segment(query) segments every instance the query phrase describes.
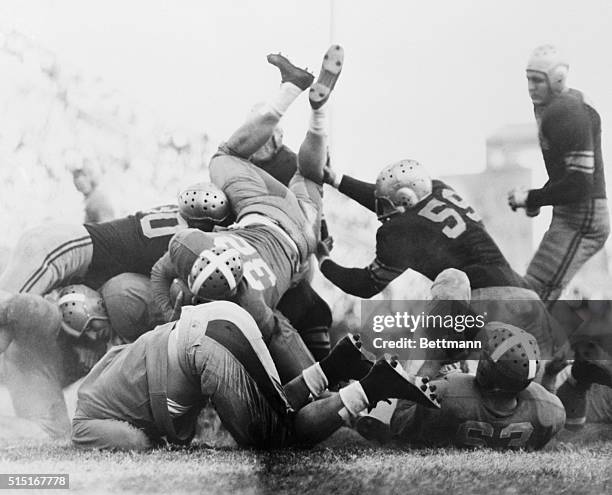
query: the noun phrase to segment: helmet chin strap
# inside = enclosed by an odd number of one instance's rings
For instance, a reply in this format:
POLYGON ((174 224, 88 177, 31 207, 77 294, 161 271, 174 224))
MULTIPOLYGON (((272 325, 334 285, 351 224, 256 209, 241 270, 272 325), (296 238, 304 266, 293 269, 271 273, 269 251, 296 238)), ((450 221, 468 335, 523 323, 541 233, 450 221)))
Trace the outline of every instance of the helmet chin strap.
POLYGON ((392 217, 405 212, 407 208, 401 205, 397 207, 390 199, 382 197, 383 198, 376 198, 376 207, 377 217, 379 221, 384 222, 388 220, 392 217), (380 209, 384 210, 382 214, 379 213, 380 209), (380 204, 383 208, 378 208, 380 204))

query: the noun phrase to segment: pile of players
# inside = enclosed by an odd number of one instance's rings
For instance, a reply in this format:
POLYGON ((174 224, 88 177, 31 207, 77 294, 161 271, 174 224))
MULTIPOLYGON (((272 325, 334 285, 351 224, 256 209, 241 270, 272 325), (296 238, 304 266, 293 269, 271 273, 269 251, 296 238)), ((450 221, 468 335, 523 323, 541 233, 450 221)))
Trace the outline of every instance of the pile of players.
MULTIPOLYGON (((570 237, 568 216, 594 219, 605 200, 599 181, 603 181, 599 136, 589 135, 599 118, 578 92, 564 88, 565 65, 553 48, 535 50, 527 68, 530 90, 542 77, 548 92, 532 93, 551 181, 540 190, 511 192, 509 206, 532 212, 543 205, 554 204, 553 222, 525 278, 514 272, 472 207, 447 184, 431 178, 419 161, 403 160, 382 169, 374 185, 340 174, 329 168, 326 104, 344 65, 344 50, 336 44, 326 52, 318 79, 280 54, 268 55, 268 62, 279 69, 282 83, 271 100, 255 106, 245 121, 220 148, 210 163, 210 183, 199 183, 179 193, 177 203, 108 222, 81 225, 49 224, 24 232, 0 281, 0 347, 3 377, 18 417, 13 424, 60 439, 69 436, 78 447, 141 450, 169 443, 186 446, 194 439, 199 412, 210 402, 238 445, 262 448, 314 445, 344 425, 353 425, 367 438, 416 445, 539 449, 563 427, 567 413, 560 399, 536 381, 551 389, 568 356, 568 347, 542 297, 549 304, 580 266, 604 242, 608 232, 593 234, 584 220, 570 237), (482 343, 476 375, 449 371, 442 366, 467 357, 444 349, 432 349, 423 362, 409 362, 405 370, 394 356, 370 360, 358 335, 348 334, 330 350, 331 310, 310 286, 314 254, 322 273, 344 292, 368 299, 410 268, 433 280, 428 312, 438 312, 441 302, 455 301, 454 311, 487 312, 490 322, 478 332, 461 334, 482 343), (366 268, 345 268, 330 260, 330 241, 322 218, 323 184, 328 183, 375 213, 381 222, 376 239, 376 259, 366 268), (308 132, 297 154, 283 144, 279 121, 295 100, 308 90, 311 110, 308 132), (563 136, 548 113, 565 115, 591 137, 557 146, 563 136), (389 426, 362 414, 381 400, 400 399, 389 426), (76 412, 71 425, 62 388, 82 377, 76 412), (567 204, 558 201, 571 185, 582 188, 567 204), (539 352, 552 359, 545 368, 539 352)), ((578 331, 572 375, 558 390, 566 405, 572 404, 571 419, 580 422, 585 415, 592 382, 612 386, 601 337, 605 316, 578 331)))

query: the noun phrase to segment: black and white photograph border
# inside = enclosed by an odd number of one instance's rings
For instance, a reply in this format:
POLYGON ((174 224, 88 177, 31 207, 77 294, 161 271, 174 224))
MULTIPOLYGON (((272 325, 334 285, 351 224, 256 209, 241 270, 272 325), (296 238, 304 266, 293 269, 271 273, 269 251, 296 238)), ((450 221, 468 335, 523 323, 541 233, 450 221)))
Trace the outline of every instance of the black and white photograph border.
POLYGON ((612 132, 610 1, 604 0, 443 0, 428 3, 411 0, 200 0, 2 0, 0 8, 0 490, 69 490, 73 493, 475 493, 612 493, 612 282, 605 166, 612 132))

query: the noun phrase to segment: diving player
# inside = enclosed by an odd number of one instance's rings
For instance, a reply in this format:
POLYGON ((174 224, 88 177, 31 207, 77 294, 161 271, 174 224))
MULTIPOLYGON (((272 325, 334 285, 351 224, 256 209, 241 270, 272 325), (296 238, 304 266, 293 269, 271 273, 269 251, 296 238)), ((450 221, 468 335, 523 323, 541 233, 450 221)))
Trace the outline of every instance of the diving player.
POLYGON ((382 441, 394 440, 398 443, 429 447, 452 446, 467 448, 486 447, 503 450, 510 449, 538 450, 544 447, 564 425, 565 412, 560 400, 541 386, 532 382, 537 373, 540 358, 538 346, 533 336, 514 326, 497 322, 489 322, 481 334, 483 347, 475 376, 459 372, 451 372, 439 379, 431 381, 430 386, 441 401, 441 410, 430 410, 412 402, 399 400, 389 427, 373 417, 364 416, 357 421, 357 430, 367 438, 382 441))
POLYGON ((556 321, 551 317, 537 295, 512 268, 483 224, 479 215, 460 195, 444 182, 432 179, 423 165, 413 160, 401 160, 382 169, 375 184, 363 182, 348 176, 337 174, 327 166, 325 170, 325 180, 344 194, 376 213, 381 223, 376 235, 376 257, 369 266, 362 268, 346 268, 334 262, 324 242, 318 244, 317 255, 323 275, 345 292, 363 298, 369 298, 383 290, 390 282, 410 268, 433 280, 447 269, 454 268, 466 274, 472 309, 476 314, 487 314, 489 320, 503 321, 524 329, 535 336, 546 359, 554 355, 566 340, 556 321))
POLYGON ((320 271, 333 283, 345 292, 363 298, 370 298, 385 288, 391 281, 410 268, 433 280, 446 268, 455 268, 465 272, 468 277, 472 290, 494 287, 526 288, 523 280, 512 269, 481 221, 480 215, 457 193, 449 185, 437 180, 432 180, 424 166, 415 160, 401 160, 382 169, 375 184, 363 182, 346 175, 337 175, 331 168, 326 168, 326 181, 341 192, 377 214, 381 224, 376 236, 376 259, 366 268, 345 268, 332 261, 323 244, 319 244, 320 271))
POLYGON ((526 71, 529 91, 538 125, 540 144, 549 180, 542 188, 529 190, 521 188, 508 192, 508 204, 514 210, 525 209, 529 216, 537 216, 542 206, 553 205, 552 221, 527 269, 525 279, 546 303, 555 300, 585 262, 603 247, 610 231, 601 143, 601 119, 589 100, 579 91, 567 87, 566 82, 569 66, 556 47, 549 45, 543 45, 536 48, 529 58, 526 71))
MULTIPOLYGON (((5 270, 0 277, 0 290, 15 293, 45 294, 60 285, 80 281, 93 288, 97 288, 115 275, 128 272, 149 275, 153 264, 166 252, 169 240, 177 232, 190 226, 212 230, 213 226, 226 221, 231 217, 226 195, 212 184, 200 183, 183 190, 178 197, 178 206, 164 206, 104 223, 77 225, 51 223, 28 230, 21 236, 5 270)), ((0 323, 0 354, 9 346, 11 337, 0 323)))
POLYGON ((180 207, 172 205, 137 213, 123 218, 97 224, 73 225, 51 223, 28 230, 20 238, 6 269, 0 277, 0 290, 15 293, 32 293, 41 295, 74 278, 86 279, 90 285, 98 286, 115 275, 126 272, 149 274, 154 263, 166 251, 169 240, 178 231, 189 226, 211 230, 213 226, 229 219, 230 212, 225 195, 212 184, 201 183, 182 191, 178 197, 180 207))
POLYGON ((311 445, 324 439, 361 411, 385 398, 402 397, 432 408, 440 407, 425 379, 406 374, 397 361, 382 359, 373 365, 361 353, 358 338, 346 336, 327 357, 306 369, 286 386, 281 387, 277 371, 253 318, 243 309, 231 302, 217 301, 201 305, 184 307, 179 320, 158 327, 131 344, 114 348, 94 367, 79 389, 77 409, 73 423, 72 441, 75 446, 83 448, 130 450, 145 450, 168 442, 177 445, 188 445, 194 436, 196 419, 204 404, 210 399, 222 422, 240 446, 259 448, 280 448, 295 445, 311 445), (329 387, 350 379, 359 380, 324 398, 310 403, 310 395, 318 397, 329 387))
POLYGON ((284 382, 295 377, 301 370, 314 362, 298 335, 280 313, 273 311, 284 293, 301 279, 318 240, 321 221, 323 168, 327 158, 325 104, 341 72, 343 61, 343 49, 335 44, 326 53, 318 80, 312 88, 309 97, 312 110, 310 126, 298 155, 298 169, 287 188, 253 163, 253 155, 260 162, 262 152, 274 138, 274 132, 282 116, 296 98, 313 84, 313 76, 305 70, 296 67, 281 55, 268 55, 268 62, 280 70, 282 84, 275 97, 247 119, 221 147, 210 163, 211 180, 226 194, 238 222, 224 232, 206 233, 191 228, 177 233, 170 242, 168 252, 155 266, 151 274, 156 300, 169 321, 175 316, 168 297, 170 283, 176 276, 188 284, 192 293, 207 300, 220 298, 214 293, 215 286, 223 293, 229 286, 236 301, 250 312, 263 334, 284 382), (244 278, 235 277, 239 269, 244 278))

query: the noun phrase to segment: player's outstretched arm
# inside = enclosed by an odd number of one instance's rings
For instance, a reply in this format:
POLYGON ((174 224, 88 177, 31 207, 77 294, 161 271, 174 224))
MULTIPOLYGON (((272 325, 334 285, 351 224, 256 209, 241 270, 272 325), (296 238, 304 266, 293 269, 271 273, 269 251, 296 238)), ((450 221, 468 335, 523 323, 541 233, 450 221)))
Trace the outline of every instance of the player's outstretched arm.
POLYGON ((340 191, 342 193, 373 212, 375 212, 375 198, 374 193, 376 184, 364 182, 344 174, 337 174, 329 165, 324 168, 324 181, 340 191))
POLYGON ((318 260, 321 273, 331 282, 346 293, 363 298, 369 298, 377 294, 382 290, 394 279, 403 272, 401 270, 396 270, 385 266, 377 259, 372 262, 367 268, 346 268, 336 263, 330 259, 330 252, 333 246, 333 239, 331 236, 317 243, 317 249, 315 254, 318 260))
POLYGON ((325 258, 320 265, 321 273, 331 282, 346 293, 365 299, 370 298, 377 294, 384 288, 373 282, 368 268, 347 268, 340 265, 329 258, 325 258))
POLYGON ((153 267, 151 273, 151 282, 153 298, 156 305, 159 309, 163 317, 166 322, 172 321, 174 313, 174 308, 170 296, 170 288, 174 279, 177 275, 176 271, 170 257, 169 253, 165 253, 156 263, 153 267))

